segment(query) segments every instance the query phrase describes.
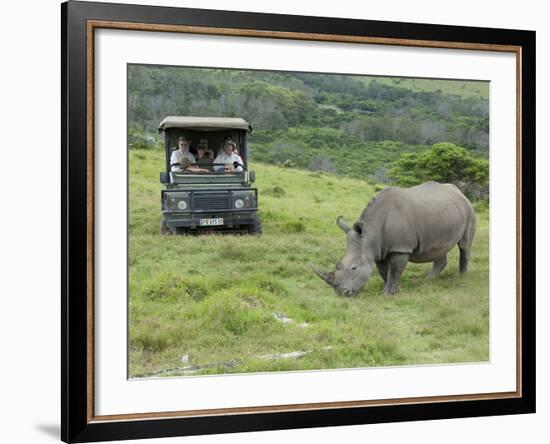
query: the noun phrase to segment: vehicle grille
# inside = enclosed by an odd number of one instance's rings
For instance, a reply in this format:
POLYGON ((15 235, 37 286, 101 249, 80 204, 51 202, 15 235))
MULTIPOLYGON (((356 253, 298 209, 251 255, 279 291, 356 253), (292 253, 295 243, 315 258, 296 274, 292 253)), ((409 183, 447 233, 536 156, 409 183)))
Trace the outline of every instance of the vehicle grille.
POLYGON ((193 202, 193 209, 200 210, 216 210, 229 209, 230 205, 229 194, 195 194, 193 202))

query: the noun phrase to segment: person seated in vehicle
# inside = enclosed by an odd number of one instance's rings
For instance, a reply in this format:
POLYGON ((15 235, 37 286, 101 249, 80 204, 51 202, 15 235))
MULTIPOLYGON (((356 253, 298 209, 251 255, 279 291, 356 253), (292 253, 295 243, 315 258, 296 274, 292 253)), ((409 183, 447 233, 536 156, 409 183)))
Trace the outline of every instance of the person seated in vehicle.
POLYGON ((205 166, 211 166, 214 156, 213 158, 213 153, 208 149, 207 145, 200 143, 197 147, 197 155, 196 162, 198 165, 205 166))
POLYGON ((235 152, 236 146, 235 142, 229 140, 225 140, 223 148, 223 152, 217 156, 214 160, 214 170, 218 172, 227 172, 224 167, 226 164, 230 164, 234 167, 234 171, 240 172, 243 171, 243 162, 240 156, 235 152), (234 163, 237 162, 237 165, 234 163))
POLYGON ((170 170, 173 172, 179 172, 183 171, 182 164, 182 160, 186 159, 191 163, 195 163, 195 158, 191 152, 189 151, 191 142, 191 138, 184 136, 178 137, 178 147, 174 149, 171 155, 170 162, 170 170))
POLYGON ((208 147, 208 139, 204 138, 203 138, 199 140, 199 142, 197 146, 197 151, 199 147, 199 146, 203 145, 205 146, 207 151, 210 151, 208 147))
MULTIPOLYGON (((225 142, 229 141, 233 141, 233 140, 231 135, 227 135, 223 137, 225 138, 224 139, 218 151, 217 155, 223 154, 225 142)), ((236 152, 239 154, 238 152, 236 142, 233 151, 236 152)))

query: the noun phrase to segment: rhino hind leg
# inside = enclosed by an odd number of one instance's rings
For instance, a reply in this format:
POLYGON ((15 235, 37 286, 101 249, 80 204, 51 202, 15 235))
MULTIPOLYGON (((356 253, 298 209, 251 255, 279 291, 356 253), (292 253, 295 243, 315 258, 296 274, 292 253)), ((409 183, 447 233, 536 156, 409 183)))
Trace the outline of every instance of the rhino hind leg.
POLYGON ((445 255, 441 257, 434 260, 432 268, 428 274, 427 273, 427 278, 431 279, 433 278, 437 278, 441 272, 447 265, 447 255, 445 255))
POLYGON ((459 262, 459 270, 461 274, 467 271, 467 270, 476 229, 476 219, 475 214, 472 209, 472 214, 466 227, 466 229, 462 238, 458 243, 460 253, 459 262))
POLYGON ((383 261, 375 261, 378 271, 385 283, 386 281, 387 283, 389 266, 387 261, 385 260, 381 260, 383 261))
POLYGON ((459 260, 459 271, 460 273, 464 273, 467 271, 469 259, 470 257, 470 253, 469 249, 463 248, 459 246, 459 253, 460 251, 459 260))
POLYGON ((475 233, 475 219, 473 219, 468 225, 463 237, 458 243, 459 250, 460 254, 459 259, 459 269, 460 273, 464 273, 467 271, 469 259, 470 259, 471 250, 475 233))
POLYGON ((387 294, 394 294, 399 292, 400 282, 400 278, 403 271, 409 259, 409 254, 401 253, 394 253, 389 257, 388 262, 389 264, 388 279, 384 288, 384 292, 387 294))

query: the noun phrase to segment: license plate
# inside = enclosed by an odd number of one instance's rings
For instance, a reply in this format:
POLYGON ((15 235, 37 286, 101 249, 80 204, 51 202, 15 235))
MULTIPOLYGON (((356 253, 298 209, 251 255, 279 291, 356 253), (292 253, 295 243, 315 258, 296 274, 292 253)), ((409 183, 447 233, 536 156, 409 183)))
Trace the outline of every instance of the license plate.
POLYGON ((203 226, 216 226, 223 225, 224 223, 224 219, 222 218, 207 218, 205 219, 200 219, 200 225, 203 226))

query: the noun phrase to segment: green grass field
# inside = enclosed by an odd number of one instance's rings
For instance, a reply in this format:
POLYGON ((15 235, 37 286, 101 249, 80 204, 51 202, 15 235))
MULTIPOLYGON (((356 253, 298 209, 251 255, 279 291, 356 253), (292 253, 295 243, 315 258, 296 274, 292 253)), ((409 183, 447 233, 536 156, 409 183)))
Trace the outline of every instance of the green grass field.
POLYGON ((458 272, 458 248, 451 251, 448 267, 437 280, 425 280, 430 264, 408 264, 402 279, 401 292, 394 296, 383 295, 383 281, 376 273, 356 299, 339 297, 309 269, 308 263, 313 262, 326 269, 332 268, 345 252, 345 237, 334 221, 340 214, 353 223, 376 190, 364 181, 255 163, 262 221, 264 233, 258 237, 233 235, 163 236, 159 234, 161 185, 157 177, 163 166, 163 152, 130 151, 129 204, 129 377, 256 372, 485 361, 489 359, 488 266, 488 214, 486 210, 478 211, 478 228, 469 272, 461 277, 458 272), (280 322, 273 313, 283 315, 294 322, 280 322), (281 354, 303 352, 293 356, 281 354))

